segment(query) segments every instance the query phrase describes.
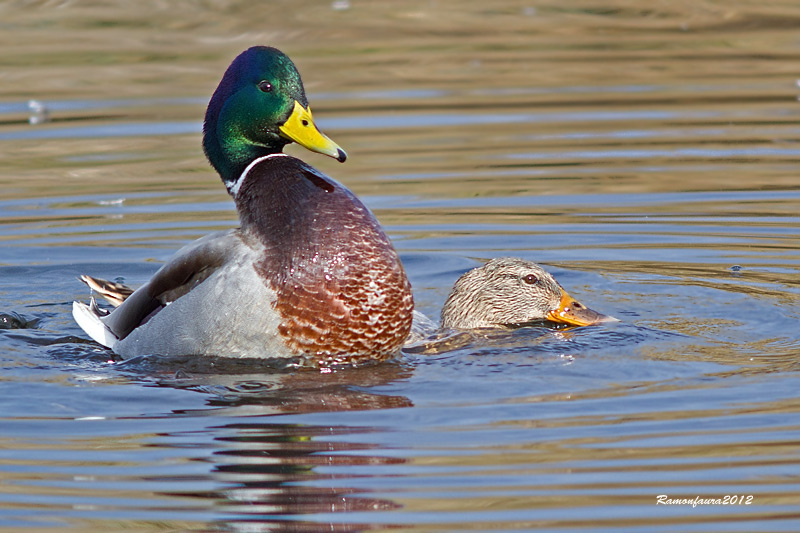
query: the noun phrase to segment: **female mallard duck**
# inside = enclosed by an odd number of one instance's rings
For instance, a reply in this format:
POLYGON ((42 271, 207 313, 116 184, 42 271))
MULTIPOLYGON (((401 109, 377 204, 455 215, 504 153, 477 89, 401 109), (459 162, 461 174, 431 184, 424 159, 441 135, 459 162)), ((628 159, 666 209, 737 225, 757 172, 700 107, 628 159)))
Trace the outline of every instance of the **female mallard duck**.
POLYGON ((396 251, 371 212, 346 187, 298 159, 281 152, 290 141, 343 162, 347 154, 317 129, 312 118, 300 76, 290 58, 272 47, 253 47, 240 54, 227 69, 208 106, 203 129, 203 149, 233 198, 242 224, 239 228, 208 235, 183 248, 148 281, 108 314, 92 304, 73 303, 73 316, 86 333, 121 356, 150 354, 280 358, 300 357, 315 366, 385 359, 398 353, 411 328, 413 303, 410 285, 396 251))
POLYGON ((517 258, 504 257, 490 260, 485 265, 468 271, 457 280, 441 311, 442 328, 468 329, 517 326, 545 321, 577 326, 583 326, 617 320, 592 310, 572 298, 551 275, 535 263, 517 258))
POLYGON ((435 354, 465 348, 492 329, 497 330, 532 325, 542 325, 549 322, 571 326, 585 326, 608 322, 617 322, 615 318, 601 314, 590 309, 573 299, 549 273, 535 263, 517 258, 504 257, 490 260, 484 265, 466 272, 455 283, 441 311, 441 327, 415 310, 412 332, 406 342, 405 349, 410 353, 435 354))

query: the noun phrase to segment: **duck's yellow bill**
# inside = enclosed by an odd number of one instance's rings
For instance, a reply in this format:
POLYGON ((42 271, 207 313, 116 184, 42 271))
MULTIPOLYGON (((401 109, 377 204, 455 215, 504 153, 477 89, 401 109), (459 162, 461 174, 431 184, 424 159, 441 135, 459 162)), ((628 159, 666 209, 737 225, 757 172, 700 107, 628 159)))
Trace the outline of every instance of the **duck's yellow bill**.
POLYGON ((292 113, 283 125, 279 127, 281 134, 286 138, 297 143, 306 148, 312 151, 327 155, 336 159, 340 162, 344 162, 347 157, 346 152, 339 147, 336 143, 320 132, 313 120, 310 108, 305 108, 296 100, 292 113))
POLYGON ((573 299, 567 292, 562 290, 562 295, 558 309, 548 312, 547 319, 554 322, 578 326, 584 326, 596 324, 604 322, 617 322, 618 319, 599 313, 587 307, 573 299))

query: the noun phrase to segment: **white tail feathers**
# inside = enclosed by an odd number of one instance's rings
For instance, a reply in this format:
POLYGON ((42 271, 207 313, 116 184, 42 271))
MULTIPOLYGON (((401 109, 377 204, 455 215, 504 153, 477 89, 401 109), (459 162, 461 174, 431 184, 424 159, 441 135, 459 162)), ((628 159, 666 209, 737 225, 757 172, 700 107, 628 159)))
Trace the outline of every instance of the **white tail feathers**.
POLYGON ((94 340, 106 347, 113 349, 118 339, 101 319, 100 310, 96 305, 93 297, 90 306, 77 301, 73 302, 73 316, 78 325, 94 340))

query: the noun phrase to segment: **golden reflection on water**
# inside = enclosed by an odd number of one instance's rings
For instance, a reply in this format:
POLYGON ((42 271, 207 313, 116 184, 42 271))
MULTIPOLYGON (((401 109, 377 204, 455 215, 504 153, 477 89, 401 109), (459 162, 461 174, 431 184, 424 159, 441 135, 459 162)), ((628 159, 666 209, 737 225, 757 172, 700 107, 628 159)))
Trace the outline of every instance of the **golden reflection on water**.
MULTIPOLYGON (((392 2, 352 3, 347 10, 335 10, 326 2, 295 2, 289 11, 275 4, 253 6, 245 2, 226 2, 213 8, 193 3, 112 3, 100 11, 78 2, 5 5, 4 19, 15 22, 0 37, 5 51, 0 101, 97 100, 177 97, 208 98, 232 56, 251 44, 273 44, 285 49, 298 62, 317 115, 323 120, 356 117, 372 125, 328 132, 354 156, 344 166, 316 157, 311 161, 363 194, 375 190, 377 177, 384 192, 456 197, 463 194, 484 195, 620 192, 656 192, 747 188, 756 181, 761 189, 798 186, 788 169, 795 156, 744 156, 710 160, 704 155, 668 156, 681 147, 710 149, 735 146, 793 147, 798 114, 787 112, 796 94, 791 20, 800 13, 794 4, 733 6, 723 2, 705 2, 701 8, 680 3, 644 9, 635 4, 587 5, 496 3, 444 1, 397 4, 392 2), (452 127, 397 128, 379 121, 409 114, 499 117, 542 112, 552 117, 543 121, 452 127), (663 118, 612 118, 579 122, 561 120, 564 114, 589 114, 600 109, 607 113, 668 112, 663 118), (749 167, 758 162, 758 177, 743 173, 741 181, 729 179, 737 161, 749 167), (634 158, 613 153, 639 149, 666 149, 666 160, 646 153, 634 158), (657 136, 608 138, 608 132, 655 131, 657 136), (407 99, 391 94, 417 90, 445 92, 407 99), (424 180, 413 176, 450 173, 451 179, 424 180), (602 135, 577 141, 567 136, 576 132, 602 135), (606 152, 600 160, 574 152, 606 152), (382 91, 383 96, 358 98, 368 91, 382 91)), ((154 122, 154 137, 3 142, 8 159, 0 173, 0 183, 12 197, 126 191, 220 188, 199 149, 199 134, 157 138, 159 121, 202 121, 203 105, 165 106, 55 113, 50 127, 97 122, 154 122), (120 159, 92 165, 68 161, 69 156, 118 155, 120 159)), ((25 129, 26 116, 17 116, 12 129, 25 129)))

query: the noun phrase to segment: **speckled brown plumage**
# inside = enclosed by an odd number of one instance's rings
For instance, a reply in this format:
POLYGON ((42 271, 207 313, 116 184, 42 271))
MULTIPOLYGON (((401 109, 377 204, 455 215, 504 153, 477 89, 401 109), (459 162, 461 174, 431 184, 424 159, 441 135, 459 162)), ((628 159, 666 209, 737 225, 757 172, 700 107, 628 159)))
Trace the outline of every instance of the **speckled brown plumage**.
POLYGON ((465 329, 518 326, 544 320, 571 325, 588 325, 617 320, 599 313, 574 300, 553 277, 539 265, 519 258, 507 257, 492 259, 482 266, 471 270, 461 276, 456 282, 442 309, 442 327, 465 329))
POLYGON ((411 328, 413 301, 410 286, 396 251, 372 214, 347 188, 291 156, 278 155, 264 159, 251 168, 236 196, 243 231, 264 246, 263 260, 255 267, 277 295, 275 309, 282 318, 279 331, 291 349, 310 358, 316 364, 324 365, 386 359, 398 353, 411 328))

